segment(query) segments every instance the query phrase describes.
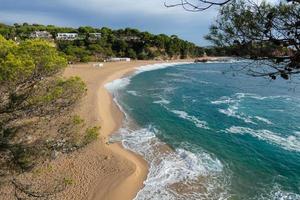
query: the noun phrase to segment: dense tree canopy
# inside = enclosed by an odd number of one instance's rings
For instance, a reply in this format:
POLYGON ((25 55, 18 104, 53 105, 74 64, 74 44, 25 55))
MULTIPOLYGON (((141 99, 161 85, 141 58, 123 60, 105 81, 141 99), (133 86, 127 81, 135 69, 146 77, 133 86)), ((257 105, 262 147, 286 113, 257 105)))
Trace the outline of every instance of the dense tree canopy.
POLYGON ((67 140, 66 131, 60 134, 56 132, 49 136, 50 127, 62 126, 55 121, 63 116, 66 118, 80 98, 85 94, 86 89, 85 85, 81 79, 77 77, 72 77, 67 79, 60 76, 67 65, 66 59, 49 43, 41 40, 27 40, 17 44, 0 36, 0 93, 1 97, 0 102, 0 177, 2 177, 12 173, 25 171, 32 168, 39 160, 49 158, 53 145, 48 142, 57 137, 63 137, 67 140))
POLYGON ((263 60, 268 59, 269 63, 265 62, 264 65, 269 67, 265 70, 263 69, 255 70, 251 69, 252 74, 256 76, 269 76, 274 80, 278 75, 287 80, 292 74, 300 73, 300 5, 298 2, 290 3, 281 3, 274 5, 264 2, 256 4, 246 1, 235 0, 220 9, 220 14, 218 19, 215 24, 211 26, 210 33, 206 38, 214 43, 218 46, 230 46, 233 54, 240 56, 247 56, 250 58, 257 60, 263 60))
POLYGON ((4 24, 0 24, 0 34, 4 36, 7 39, 11 39, 22 40, 30 38, 30 34, 34 31, 48 31, 55 38, 58 32, 64 32, 68 33, 71 32, 80 34, 78 40, 71 41, 55 40, 58 50, 66 54, 69 61, 97 61, 106 59, 106 58, 114 56, 119 57, 130 57, 134 59, 170 59, 194 57, 203 56, 203 49, 190 42, 178 38, 178 37, 163 35, 165 34, 156 35, 146 32, 141 32, 137 29, 125 28, 127 29, 114 30, 107 28, 79 27, 78 29, 57 27, 52 25, 45 26, 36 24, 30 25, 26 23, 22 24, 16 24, 13 26, 9 26, 4 24), (101 37, 93 40, 88 40, 91 33, 101 33, 101 37))

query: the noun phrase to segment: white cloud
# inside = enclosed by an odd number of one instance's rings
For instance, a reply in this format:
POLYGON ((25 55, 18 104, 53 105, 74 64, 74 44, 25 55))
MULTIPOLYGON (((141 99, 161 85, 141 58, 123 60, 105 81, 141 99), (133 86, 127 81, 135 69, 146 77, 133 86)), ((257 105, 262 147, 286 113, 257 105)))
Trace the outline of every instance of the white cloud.
POLYGON ((106 13, 112 15, 119 15, 126 14, 146 16, 159 17, 165 17, 176 20, 179 22, 187 22, 188 20, 202 22, 200 21, 206 22, 216 15, 216 9, 211 9, 204 12, 194 13, 185 11, 182 7, 168 8, 164 7, 164 0, 112 0, 76 0, 76 4, 73 0, 65 0, 63 1, 55 0, 55 3, 60 4, 60 6, 66 7, 74 9, 78 11, 87 12, 93 15, 97 16, 97 14, 106 13))
MULTIPOLYGON (((164 6, 164 1, 158 0, 138 0, 140 1, 132 0, 112 0, 114 1, 108 0, 77 0, 75 4, 73 0, 67 0, 63 1, 60 1, 62 4, 76 8, 82 10, 86 10, 95 12, 100 11, 121 12, 135 12, 139 13, 155 15, 160 14, 173 14, 173 12, 168 9, 164 6)), ((178 8, 177 11, 179 10, 178 8)))
POLYGON ((0 14, 0 18, 1 22, 10 23, 10 24, 17 23, 21 23, 26 22, 31 23, 50 24, 54 24, 63 26, 68 24, 68 22, 67 20, 63 21, 58 17, 51 15, 46 14, 48 13, 42 12, 37 12, 33 13, 29 11, 1 11, 0 14))

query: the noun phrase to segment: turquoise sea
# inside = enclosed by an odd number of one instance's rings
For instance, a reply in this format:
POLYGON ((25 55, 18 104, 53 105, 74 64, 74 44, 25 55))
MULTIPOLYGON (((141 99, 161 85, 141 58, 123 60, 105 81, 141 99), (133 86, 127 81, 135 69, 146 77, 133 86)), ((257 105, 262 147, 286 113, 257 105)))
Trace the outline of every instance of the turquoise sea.
POLYGON ((273 81, 263 78, 254 78, 239 70, 250 63, 246 61, 229 61, 227 62, 217 62, 193 64, 164 64, 141 67, 133 76, 113 81, 106 86, 114 96, 126 116, 123 126, 116 134, 112 136, 111 141, 121 141, 125 147, 143 156, 148 162, 150 167, 145 186, 138 194, 135 199, 140 200, 181 200, 216 199, 249 200, 253 199, 300 200, 300 80, 295 77, 290 81, 279 80, 273 81))

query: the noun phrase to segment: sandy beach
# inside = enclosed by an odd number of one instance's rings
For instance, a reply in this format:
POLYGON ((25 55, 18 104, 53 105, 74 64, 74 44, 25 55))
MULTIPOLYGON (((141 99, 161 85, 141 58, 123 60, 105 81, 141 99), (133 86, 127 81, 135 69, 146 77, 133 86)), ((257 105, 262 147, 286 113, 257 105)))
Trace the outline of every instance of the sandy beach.
POLYGON ((110 134, 114 133, 122 124, 123 114, 113 100, 111 94, 104 88, 105 84, 114 80, 133 73, 137 67, 145 65, 159 63, 159 61, 134 61, 128 62, 105 63, 102 68, 93 67, 92 64, 83 64, 71 65, 65 72, 65 76, 79 76, 87 83, 88 92, 86 96, 80 104, 77 111, 90 125, 101 125, 100 139, 80 152, 76 153, 70 157, 63 158, 57 161, 58 168, 65 168, 69 169, 68 173, 70 177, 75 180, 75 184, 71 186, 65 191, 55 198, 70 199, 115 200, 121 199, 125 200, 133 199, 137 193, 143 186, 143 182, 147 176, 147 163, 139 156, 123 148, 121 144, 107 144, 108 139, 110 134))
MULTIPOLYGON (((68 173, 70 177, 75 180, 75 184, 67 188, 63 193, 59 194, 56 198, 65 199, 117 200, 130 200, 134 198, 139 190, 143 187, 143 183, 147 176, 148 168, 146 161, 140 156, 123 148, 121 144, 107 144, 110 135, 120 128, 122 124, 123 114, 114 102, 110 94, 106 89, 104 85, 114 80, 129 75, 134 72, 137 67, 151 64, 160 63, 160 61, 134 61, 130 62, 123 62, 105 63, 103 68, 95 67, 91 64, 81 64, 71 65, 65 72, 65 76, 78 76, 82 78, 87 85, 88 91, 86 96, 80 104, 77 111, 87 122, 90 125, 101 125, 100 139, 86 148, 72 155, 58 160, 56 165, 63 169, 68 169, 68 173)), ((178 62, 185 62, 188 60, 182 60, 178 62)))
POLYGON ((125 149, 119 144, 113 144, 107 145, 108 136, 118 129, 121 126, 123 115, 117 106, 113 101, 111 96, 104 86, 107 83, 133 72, 136 67, 154 63, 154 61, 136 61, 132 62, 105 63, 104 68, 97 68, 92 66, 92 64, 80 64, 71 66, 65 71, 65 76, 80 76, 86 83, 88 88, 88 92, 78 109, 79 113, 90 125, 101 125, 100 139, 78 154, 80 158, 76 156, 76 160, 68 162, 74 162, 74 167, 70 169, 72 176, 76 180, 76 184, 65 191, 61 196, 65 199, 93 199, 97 200, 112 199, 133 199, 138 191, 140 190, 147 175, 147 163, 139 156, 125 149))

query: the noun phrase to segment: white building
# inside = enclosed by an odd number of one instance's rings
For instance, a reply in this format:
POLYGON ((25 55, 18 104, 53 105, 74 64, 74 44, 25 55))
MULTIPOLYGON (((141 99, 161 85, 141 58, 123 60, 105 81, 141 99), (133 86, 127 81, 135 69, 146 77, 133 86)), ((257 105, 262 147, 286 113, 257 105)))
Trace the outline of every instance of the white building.
POLYGON ((97 40, 101 38, 101 33, 89 33, 89 40, 97 40))
POLYGON ((45 31, 35 31, 31 33, 30 36, 31 38, 35 38, 48 39, 52 39, 52 36, 49 32, 45 31))
POLYGON ((139 41, 142 39, 140 37, 136 36, 126 36, 122 37, 123 40, 128 41, 139 41))
POLYGON ((78 34, 79 33, 57 33, 57 35, 56 39, 59 40, 74 40, 79 39, 78 34))
POLYGON ((129 58, 110 58, 106 60, 109 62, 117 62, 124 61, 129 62, 132 60, 129 58))

